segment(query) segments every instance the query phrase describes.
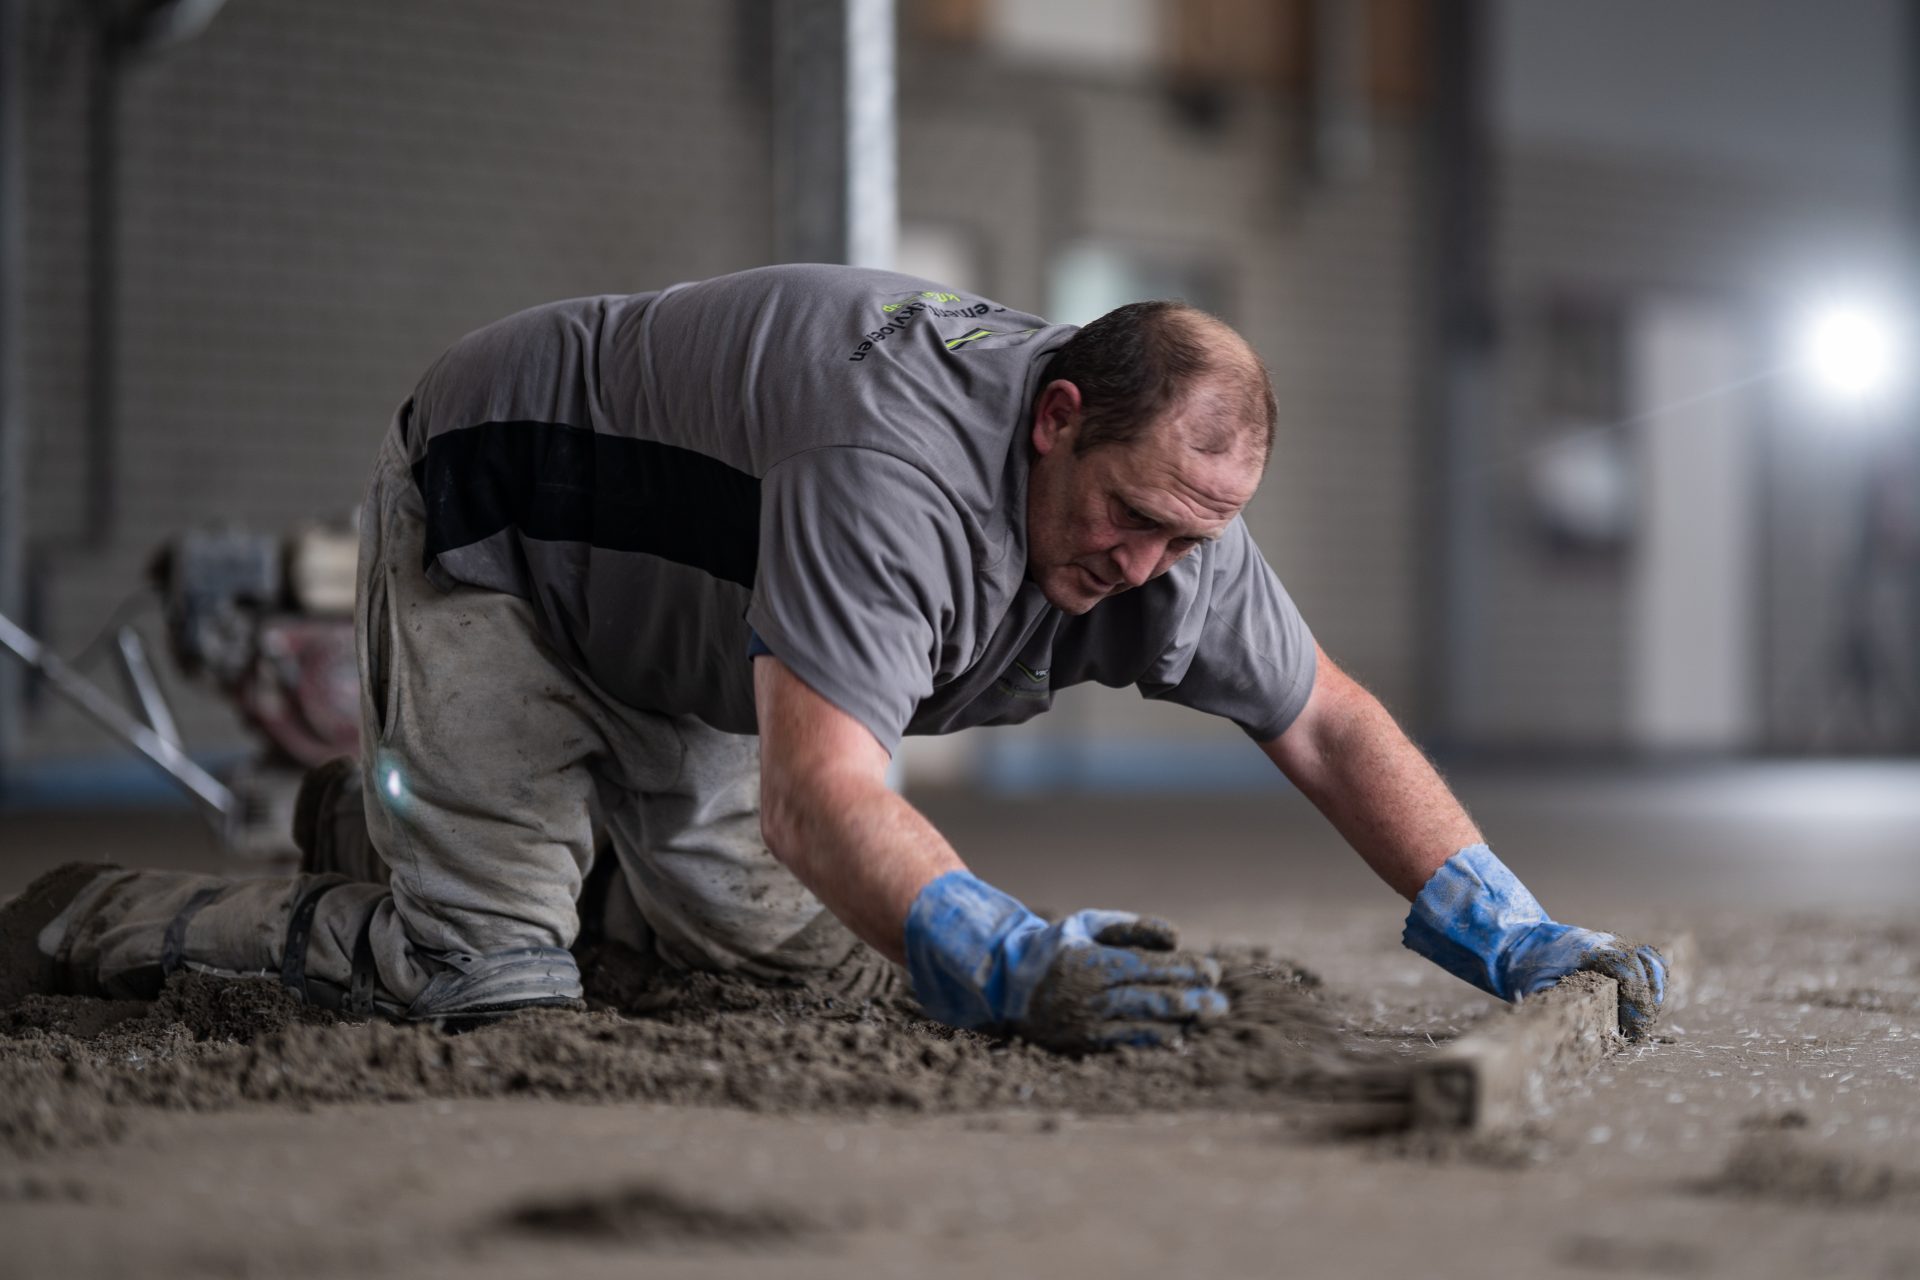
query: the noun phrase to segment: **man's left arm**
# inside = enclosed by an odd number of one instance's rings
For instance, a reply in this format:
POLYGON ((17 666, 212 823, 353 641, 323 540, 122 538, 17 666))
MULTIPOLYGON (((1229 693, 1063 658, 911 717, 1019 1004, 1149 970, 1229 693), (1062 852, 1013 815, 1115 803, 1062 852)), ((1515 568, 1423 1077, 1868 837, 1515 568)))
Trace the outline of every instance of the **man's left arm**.
POLYGON ((1411 902, 1453 853, 1483 841, 1480 831, 1422 752, 1408 739, 1384 707, 1317 647, 1314 680, 1306 705, 1281 737, 1260 744, 1261 748, 1386 883, 1411 902))
POLYGON ((1514 875, 1491 853, 1476 825, 1422 752, 1407 738, 1384 707, 1316 646, 1315 683, 1301 712, 1280 736, 1259 745, 1384 881, 1413 903, 1403 940, 1408 947, 1490 994, 1509 1001, 1545 989, 1575 971, 1592 970, 1617 978, 1622 1029, 1636 1037, 1651 1030, 1665 994, 1665 963, 1654 949, 1553 921, 1514 875))

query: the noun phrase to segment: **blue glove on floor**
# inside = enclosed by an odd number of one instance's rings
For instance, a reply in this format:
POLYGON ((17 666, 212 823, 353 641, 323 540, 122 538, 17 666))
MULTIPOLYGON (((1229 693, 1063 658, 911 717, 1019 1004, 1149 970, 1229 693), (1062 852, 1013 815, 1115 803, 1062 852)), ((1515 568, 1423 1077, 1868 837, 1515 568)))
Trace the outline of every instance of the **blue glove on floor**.
POLYGON ((1540 904, 1483 843, 1460 850, 1437 871, 1415 900, 1402 938, 1405 946, 1487 993, 1509 1001, 1544 990, 1575 971, 1593 971, 1615 978, 1619 985, 1621 1030, 1636 1040, 1651 1030, 1665 996, 1665 961, 1654 948, 1628 943, 1611 934, 1562 925, 1549 919, 1540 904))
POLYGON ((916 898, 905 925, 906 960, 914 994, 930 1017, 956 1027, 1002 1029, 1057 1051, 1080 1052, 1122 1045, 1166 1045, 1197 1020, 1224 1015, 1228 1001, 1216 989, 1219 967, 1207 958, 1176 951, 1177 936, 1166 922, 1115 911, 1081 911, 1051 925, 1013 898, 961 870, 934 879, 916 898))

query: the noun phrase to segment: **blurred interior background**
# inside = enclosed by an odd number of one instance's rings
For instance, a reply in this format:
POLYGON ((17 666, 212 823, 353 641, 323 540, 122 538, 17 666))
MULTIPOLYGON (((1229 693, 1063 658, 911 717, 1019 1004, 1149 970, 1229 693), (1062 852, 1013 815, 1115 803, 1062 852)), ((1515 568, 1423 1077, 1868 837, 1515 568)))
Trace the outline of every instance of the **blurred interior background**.
MULTIPOLYGON (((349 520, 386 419, 438 351, 483 322, 555 297, 649 289, 776 260, 834 259, 893 266, 1069 322, 1143 296, 1183 296, 1237 325, 1271 365, 1282 409, 1274 460, 1248 523, 1324 645, 1448 765, 1605 766, 1914 754, 1920 744, 1920 438, 1914 369, 1919 13, 1892 0, 871 0, 9 0, 0 48, 0 613, 226 781, 273 737, 283 764, 325 751, 342 541, 312 529, 349 520)), ((1124 691, 1077 689, 1031 725, 909 743, 906 784, 996 790, 1216 789, 1279 785, 1238 731, 1124 691)), ((0 653, 0 804, 19 810, 186 803, 176 787, 43 679, 0 653)))

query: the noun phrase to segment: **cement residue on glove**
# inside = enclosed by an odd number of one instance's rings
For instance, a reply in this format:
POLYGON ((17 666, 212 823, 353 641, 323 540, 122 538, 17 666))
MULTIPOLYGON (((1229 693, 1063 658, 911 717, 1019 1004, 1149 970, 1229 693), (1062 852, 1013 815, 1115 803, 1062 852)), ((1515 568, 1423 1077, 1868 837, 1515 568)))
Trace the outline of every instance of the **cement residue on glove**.
POLYGON ((1619 1022, 1624 1034, 1638 1040, 1653 1031, 1665 996, 1666 962, 1654 948, 1622 940, 1617 935, 1564 925, 1549 918, 1540 904, 1484 844, 1463 848, 1438 869, 1413 903, 1403 936, 1405 946, 1487 993, 1509 1002, 1546 989, 1573 973, 1587 971, 1613 977, 1619 985, 1619 1022))
POLYGON ((1083 1052, 1120 1045, 1165 1043, 1170 1028, 1184 1029, 1225 1016, 1228 999, 1217 990, 1221 972, 1215 960, 1178 949, 1177 934, 1172 925, 1152 917, 1108 924, 1092 935, 1092 946, 1062 948, 1038 986, 1017 1034, 1057 1052, 1083 1052))
POLYGON ((1000 1029, 1061 1052, 1171 1043, 1197 1022, 1225 1014, 1228 1001, 1218 990, 1219 968, 1204 958, 1175 950, 1177 938, 1167 923, 1120 911, 1080 911, 1050 924, 1017 900, 958 870, 939 877, 919 893, 905 925, 907 965, 915 996, 930 1017, 954 1027, 1000 1029))

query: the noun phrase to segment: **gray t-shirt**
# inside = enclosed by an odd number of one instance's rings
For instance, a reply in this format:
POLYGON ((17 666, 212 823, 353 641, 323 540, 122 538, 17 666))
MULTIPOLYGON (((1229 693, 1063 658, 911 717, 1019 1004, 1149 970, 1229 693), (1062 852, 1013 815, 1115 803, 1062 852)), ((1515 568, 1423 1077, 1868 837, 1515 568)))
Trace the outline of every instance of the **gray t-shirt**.
POLYGON ((428 574, 444 588, 460 582, 526 597, 559 653, 612 696, 641 709, 696 716, 724 732, 756 731, 748 646, 753 634, 815 691, 866 725, 889 751, 903 735, 1025 720, 1050 705, 1055 689, 1086 681, 1128 686, 1234 720, 1259 740, 1277 737, 1301 710, 1313 682, 1314 646, 1305 624, 1239 521, 1161 578, 1072 618, 1049 606, 1026 576, 1025 510, 1030 409, 1049 358, 1075 331, 910 276, 830 265, 762 268, 652 293, 564 301, 517 314, 466 336, 429 369, 403 413, 403 432, 426 509, 428 574))

